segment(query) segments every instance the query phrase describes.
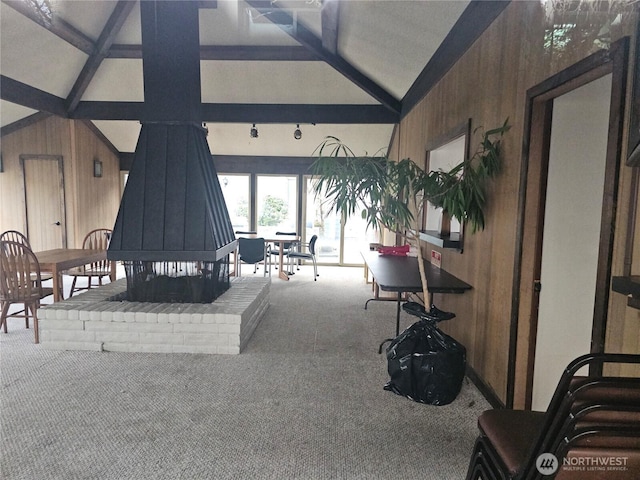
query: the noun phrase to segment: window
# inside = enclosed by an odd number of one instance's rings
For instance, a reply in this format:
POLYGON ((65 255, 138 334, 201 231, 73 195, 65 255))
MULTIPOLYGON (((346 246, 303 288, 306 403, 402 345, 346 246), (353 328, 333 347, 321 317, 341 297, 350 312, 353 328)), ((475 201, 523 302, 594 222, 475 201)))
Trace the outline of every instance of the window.
POLYGON ((220 184, 234 231, 241 230, 250 230, 250 220, 251 216, 250 201, 250 188, 249 175, 219 174, 219 180, 220 184))
POLYGON ((297 176, 283 176, 257 175, 257 227, 258 231, 271 235, 279 231, 286 232, 297 232, 297 206, 298 202, 297 183, 297 176))

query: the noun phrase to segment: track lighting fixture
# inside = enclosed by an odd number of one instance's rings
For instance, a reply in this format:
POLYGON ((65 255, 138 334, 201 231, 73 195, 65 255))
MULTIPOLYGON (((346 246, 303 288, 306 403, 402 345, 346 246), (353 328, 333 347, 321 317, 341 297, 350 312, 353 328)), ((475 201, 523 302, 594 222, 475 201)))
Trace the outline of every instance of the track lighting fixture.
POLYGON ((294 131, 294 137, 296 140, 300 140, 302 136, 302 133, 299 127, 299 124, 297 124, 296 128, 294 131))
POLYGON ((256 127, 256 126, 255 122, 250 130, 250 137, 253 138, 258 138, 258 131, 256 127))

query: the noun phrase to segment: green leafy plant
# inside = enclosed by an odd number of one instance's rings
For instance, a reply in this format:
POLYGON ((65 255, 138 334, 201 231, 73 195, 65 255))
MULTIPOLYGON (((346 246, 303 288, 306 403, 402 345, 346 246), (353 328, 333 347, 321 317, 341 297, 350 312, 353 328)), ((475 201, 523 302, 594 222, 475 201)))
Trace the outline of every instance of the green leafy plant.
MULTIPOLYGON (((359 211, 369 227, 379 230, 385 228, 401 236, 419 251, 419 234, 422 211, 427 200, 437 207, 441 207, 453 217, 470 225, 473 232, 485 227, 486 189, 487 181, 501 171, 500 150, 500 139, 510 128, 507 119, 502 126, 485 132, 475 153, 448 171, 436 171, 426 172, 409 158, 396 161, 390 160, 386 155, 358 156, 336 137, 326 137, 314 152, 317 156, 312 168, 315 194, 328 204, 330 208, 343 215, 354 215, 359 211)), ((427 285, 422 256, 418 256, 424 299, 428 298, 427 285)))

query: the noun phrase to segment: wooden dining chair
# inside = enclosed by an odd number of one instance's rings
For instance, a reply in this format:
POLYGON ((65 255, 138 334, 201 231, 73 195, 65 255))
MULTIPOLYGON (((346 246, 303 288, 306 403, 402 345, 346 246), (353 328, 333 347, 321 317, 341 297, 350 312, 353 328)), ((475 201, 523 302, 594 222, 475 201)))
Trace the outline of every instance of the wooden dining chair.
MULTIPOLYGON (((106 259, 69 270, 63 273, 73 277, 73 279, 69 296, 73 296, 74 292, 84 290, 88 290, 94 286, 101 286, 103 278, 112 275, 111 262, 106 259), (77 278, 86 278, 88 285, 81 287, 76 287, 77 278), (93 285, 93 278, 97 278, 99 284, 93 285)), ((86 235, 83 241, 83 249, 98 250, 107 250, 112 233, 112 229, 100 228, 91 231, 86 235)))
POLYGON ((26 329, 29 328, 29 317, 33 316, 35 343, 39 343, 39 336, 37 310, 40 305, 40 300, 46 296, 54 294, 52 288, 42 286, 40 267, 37 258, 30 248, 21 243, 10 241, 0 241, 0 303, 1 307, 0 322, 0 327, 4 326, 4 332, 8 334, 7 323, 7 317, 18 317, 25 318, 26 329), (9 314, 9 307, 17 302, 24 305, 24 311, 9 314))
MULTIPOLYGON (((28 239, 25 235, 20 232, 16 230, 8 230, 0 234, 0 241, 11 241, 26 245, 29 249, 33 251, 33 250, 28 239)), ((50 280, 54 277, 51 272, 41 272, 41 280, 44 281, 50 280)))

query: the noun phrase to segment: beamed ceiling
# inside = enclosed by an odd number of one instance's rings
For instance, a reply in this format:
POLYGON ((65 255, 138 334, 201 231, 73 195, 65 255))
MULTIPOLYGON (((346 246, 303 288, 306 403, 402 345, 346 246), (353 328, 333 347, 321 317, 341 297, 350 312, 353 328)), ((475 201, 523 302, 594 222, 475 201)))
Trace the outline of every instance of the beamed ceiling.
MULTIPOLYGON (((388 146, 395 124, 412 108, 506 6, 509 1, 410 0, 201 0, 199 13, 202 114, 209 130, 209 145, 214 155, 229 156, 287 157, 310 156, 318 144, 328 135, 339 137, 358 153, 373 153, 388 146), (258 128, 259 138, 250 138, 249 131, 254 122, 258 128), (301 126, 302 140, 292 138, 297 123, 301 126)), ((122 0, 2 0, 0 7, 0 117, 3 136, 49 114, 86 121, 120 153, 133 152, 139 133, 144 93, 139 2, 122 0)))

